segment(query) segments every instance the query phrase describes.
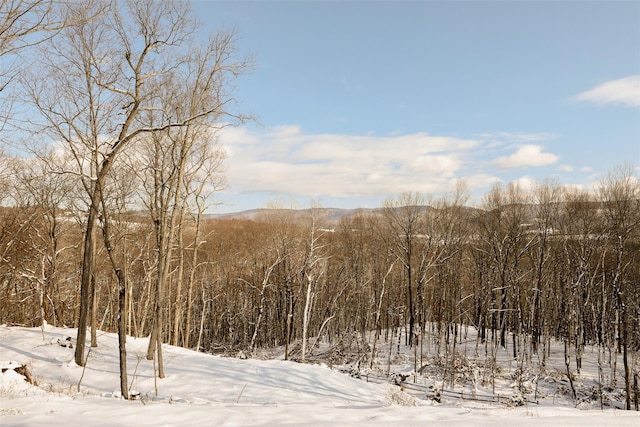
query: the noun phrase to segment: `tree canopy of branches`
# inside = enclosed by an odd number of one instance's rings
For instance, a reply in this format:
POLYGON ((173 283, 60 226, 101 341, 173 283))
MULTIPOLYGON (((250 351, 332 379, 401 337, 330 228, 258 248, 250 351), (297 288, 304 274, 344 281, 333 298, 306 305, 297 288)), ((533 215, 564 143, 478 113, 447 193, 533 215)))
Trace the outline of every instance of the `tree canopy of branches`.
MULTIPOLYGON (((211 181, 211 174, 220 166, 220 149, 211 150, 208 145, 215 143, 215 131, 223 126, 241 122, 245 118, 235 111, 234 80, 250 68, 251 62, 240 58, 235 47, 235 32, 220 31, 203 42, 187 2, 84 0, 83 2, 8 1, 1 4, 3 16, 1 44, 2 55, 31 47, 40 53, 30 63, 29 70, 19 74, 23 103, 33 112, 28 119, 21 118, 21 129, 35 134, 38 138, 56 142, 58 149, 68 154, 64 163, 47 162, 51 174, 67 175, 76 180, 84 194, 76 194, 87 212, 86 218, 81 218, 84 229, 75 361, 84 366, 86 349, 84 348, 90 309, 94 317, 96 308, 96 256, 103 246, 119 284, 123 311, 126 305, 127 284, 124 259, 116 253, 111 200, 116 194, 121 153, 130 146, 141 146, 148 141, 156 141, 156 146, 172 152, 162 171, 175 177, 168 188, 163 176, 158 175, 158 158, 150 159, 148 167, 157 173, 154 191, 167 195, 160 206, 156 196, 155 205, 160 210, 153 219, 159 248, 168 250, 169 256, 160 251, 160 266, 154 294, 158 295, 155 311, 160 314, 166 273, 178 215, 184 221, 187 206, 183 195, 203 194, 204 187, 196 188, 197 178, 211 181), (31 42, 31 37, 36 32, 50 29, 52 9, 65 24, 57 27, 54 36, 31 42), (169 226, 166 225, 167 203, 173 203, 169 226), (209 169, 209 177, 202 177, 202 172, 209 169), (103 242, 98 244, 98 232, 101 232, 103 242)), ((154 331, 162 330, 160 316, 154 320, 154 331)), ((37 155, 46 148, 29 147, 37 155)), ((162 358, 159 356, 160 376, 163 376, 162 358)), ((122 331, 127 317, 120 315, 122 331)))
MULTIPOLYGON (((141 336, 155 332, 157 342, 171 342, 209 352, 254 352, 259 348, 284 346, 287 359, 312 360, 319 340, 327 340, 344 355, 346 345, 365 358, 377 358, 379 340, 389 343, 402 336, 415 350, 418 369, 430 350, 444 358, 446 366, 453 366, 460 334, 469 327, 479 330, 474 355, 485 354, 484 366, 494 366, 498 348, 509 349, 518 364, 546 363, 551 339, 564 343, 568 378, 580 368, 585 345, 598 347, 602 385, 615 380, 618 359, 623 367, 623 378, 630 402, 640 346, 640 301, 635 288, 640 278, 638 200, 639 181, 630 168, 615 169, 594 192, 564 188, 553 182, 543 182, 529 192, 513 185, 494 187, 487 193, 482 208, 468 208, 464 189, 438 199, 411 194, 396 198, 382 207, 331 220, 329 210, 318 207, 310 210, 271 209, 252 219, 206 219, 200 185, 213 177, 200 168, 202 157, 195 156, 185 164, 181 191, 160 165, 177 162, 164 145, 166 134, 159 141, 146 140, 140 162, 156 165, 132 174, 129 164, 118 164, 132 180, 124 187, 119 179, 109 184, 110 208, 101 208, 111 215, 99 228, 112 226, 110 243, 126 280, 126 334, 141 336), (158 303, 158 285, 171 305, 158 303), (415 199, 430 200, 430 205, 414 205, 415 199), (193 182, 185 178, 195 173, 193 182)), ((74 264, 80 257, 86 218, 75 217, 72 208, 58 209, 55 214, 48 208, 77 197, 66 187, 50 187, 29 175, 41 176, 40 169, 27 169, 13 184, 24 197, 20 203, 30 209, 3 208, 0 241, 2 298, 0 322, 38 325, 43 320, 67 325, 74 322, 74 264)), ((94 273, 97 297, 94 303, 104 330, 118 330, 118 278, 103 257, 97 257, 94 273)), ((453 368, 447 368, 443 378, 454 382, 453 368)), ((109 248, 103 243, 96 249, 103 254, 109 248)))

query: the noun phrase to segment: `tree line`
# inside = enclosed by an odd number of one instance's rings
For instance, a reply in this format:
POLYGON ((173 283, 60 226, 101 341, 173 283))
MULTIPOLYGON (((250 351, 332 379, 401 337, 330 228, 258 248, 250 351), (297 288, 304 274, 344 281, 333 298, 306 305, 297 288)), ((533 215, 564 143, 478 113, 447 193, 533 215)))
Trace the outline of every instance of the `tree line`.
MULTIPOLYGON (((620 358, 630 400, 640 344, 639 243, 639 183, 631 167, 616 169, 603 180, 596 191, 569 189, 548 181, 527 192, 515 184, 495 185, 484 197, 481 207, 467 207, 465 188, 436 199, 410 192, 387 200, 379 209, 357 211, 336 220, 328 217, 329 209, 267 209, 252 219, 212 219, 194 207, 207 204, 201 193, 185 191, 178 212, 170 209, 167 228, 160 227, 155 209, 130 209, 142 202, 130 193, 120 194, 115 185, 109 193, 111 218, 97 222, 101 233, 109 226, 111 248, 103 241, 96 245, 89 322, 92 330, 117 331, 122 318, 126 336, 155 336, 158 341, 214 353, 254 352, 259 348, 285 347, 285 357, 304 361, 321 339, 335 345, 343 340, 362 348, 363 363, 374 361, 377 346, 388 345, 400 338, 416 350, 416 371, 422 364, 423 355, 430 352, 454 359, 464 330, 472 328, 478 331, 475 353, 494 363, 499 348, 508 348, 519 364, 545 366, 552 340, 564 342, 568 375, 580 370, 586 345, 598 347, 603 379, 615 382, 620 358)), ((63 208, 72 191, 57 193, 60 187, 48 188, 50 181, 39 182, 39 191, 21 186, 31 182, 23 176, 10 193, 22 195, 2 210, 0 246, 0 322, 35 326, 44 323, 78 327, 83 233, 87 218, 82 212, 63 208), (35 197, 58 195, 57 203, 35 197)), ((141 191, 145 180, 132 178, 127 183, 141 191)))

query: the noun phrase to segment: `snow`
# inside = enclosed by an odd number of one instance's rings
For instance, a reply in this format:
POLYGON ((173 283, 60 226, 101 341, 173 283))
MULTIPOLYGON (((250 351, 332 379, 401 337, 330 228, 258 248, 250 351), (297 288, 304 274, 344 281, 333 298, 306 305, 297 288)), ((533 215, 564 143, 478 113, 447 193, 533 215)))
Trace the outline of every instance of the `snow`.
POLYGON ((443 400, 442 404, 408 395, 397 386, 356 379, 322 365, 302 364, 288 361, 224 358, 166 345, 163 349, 167 378, 155 380, 153 362, 145 359, 147 339, 127 338, 129 382, 131 390, 141 394, 139 399, 129 401, 119 398, 117 336, 109 333, 98 334, 99 347, 91 349, 79 392, 78 383, 84 369, 73 362, 73 349, 65 345, 67 337, 75 337, 75 330, 46 325, 44 329, 0 326, 0 426, 64 426, 73 425, 94 426, 128 425, 145 426, 174 426, 218 425, 223 426, 275 425, 420 426, 531 426, 535 425, 596 426, 640 426, 640 412, 611 409, 578 409, 545 401, 539 404, 518 407, 469 401, 443 400), (39 386, 30 385, 13 368, 23 364, 27 366, 39 386))

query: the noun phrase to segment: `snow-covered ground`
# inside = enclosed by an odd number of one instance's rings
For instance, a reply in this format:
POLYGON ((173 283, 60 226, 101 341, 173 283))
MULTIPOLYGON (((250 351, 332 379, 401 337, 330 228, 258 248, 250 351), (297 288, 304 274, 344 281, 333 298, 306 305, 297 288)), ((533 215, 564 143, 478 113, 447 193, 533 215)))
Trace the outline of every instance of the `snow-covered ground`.
POLYGON ((167 378, 155 381, 153 362, 145 360, 147 339, 129 338, 127 344, 130 389, 140 392, 141 399, 128 401, 116 397, 119 388, 117 336, 108 332, 98 335, 99 347, 92 349, 85 371, 73 362, 73 349, 65 346, 67 337, 75 337, 75 330, 48 326, 44 329, 0 326, 0 364, 4 371, 0 377, 0 425, 61 426, 79 425, 91 426, 134 425, 138 426, 285 425, 349 425, 510 426, 551 425, 574 426, 640 426, 640 412, 611 409, 579 409, 543 398, 539 404, 516 407, 455 399, 438 403, 409 396, 393 385, 372 383, 354 378, 321 365, 303 364, 279 360, 255 360, 218 357, 171 346, 163 346, 167 378), (39 386, 30 385, 11 368, 10 362, 27 365, 39 386), (77 384, 83 375, 79 390, 77 384))

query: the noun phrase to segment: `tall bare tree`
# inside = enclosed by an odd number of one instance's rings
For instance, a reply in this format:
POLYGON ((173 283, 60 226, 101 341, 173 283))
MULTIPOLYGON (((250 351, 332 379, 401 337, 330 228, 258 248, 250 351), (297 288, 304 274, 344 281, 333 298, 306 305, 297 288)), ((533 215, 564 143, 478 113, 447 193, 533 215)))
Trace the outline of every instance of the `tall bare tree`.
POLYGON ((13 166, 14 194, 20 199, 15 205, 34 210, 38 219, 34 224, 29 242, 33 249, 33 254, 37 254, 37 268, 30 273, 39 289, 43 323, 64 324, 64 317, 59 284, 59 269, 63 253, 76 247, 75 243, 63 244, 61 236, 69 231, 69 226, 62 218, 63 211, 67 206, 71 188, 74 184, 70 177, 51 173, 52 164, 60 161, 54 153, 49 152, 45 157, 27 160, 18 158, 14 159, 13 166), (45 311, 45 305, 50 308, 45 311))
MULTIPOLYGON (((167 104, 161 120, 170 120, 174 116, 196 117, 207 106, 216 105, 217 109, 200 119, 150 135, 148 161, 150 177, 145 179, 148 197, 148 207, 154 224, 157 243, 156 317, 153 323, 151 340, 147 357, 151 357, 153 349, 159 345, 163 339, 162 328, 162 313, 169 277, 169 272, 176 240, 182 236, 178 226, 185 217, 192 183, 199 170, 219 156, 215 149, 216 131, 223 126, 222 119, 232 119, 228 104, 234 100, 227 86, 229 77, 241 73, 247 67, 246 63, 229 63, 233 56, 235 35, 231 33, 219 33, 203 47, 192 51, 190 62, 185 64, 186 75, 169 76, 162 89, 167 100, 174 100, 173 104, 167 104)), ((176 278, 178 299, 174 309, 178 314, 182 296, 182 274, 185 266, 181 261, 176 278)), ((177 344, 178 329, 174 328, 174 343, 177 344)), ((158 364, 162 373, 162 363, 158 364)))
POLYGON ((327 256, 324 252, 325 246, 321 241, 323 234, 321 227, 321 212, 319 204, 314 204, 310 214, 309 235, 304 249, 305 253, 301 274, 304 282, 302 289, 306 288, 304 300, 305 302, 302 320, 302 338, 301 359, 304 363, 307 353, 309 327, 312 307, 316 296, 315 289, 318 281, 323 280, 326 272, 326 264, 327 256))
POLYGON ((226 185, 222 163, 226 154, 215 145, 208 144, 203 146, 198 158, 194 162, 194 174, 191 181, 191 187, 188 191, 191 202, 191 208, 195 230, 189 247, 185 248, 191 250, 191 259, 187 281, 186 307, 184 314, 184 333, 182 342, 184 347, 189 347, 190 341, 193 306, 193 296, 196 283, 196 272, 201 269, 208 261, 201 262, 200 258, 201 248, 206 237, 205 222, 205 210, 216 202, 213 198, 215 193, 222 190, 226 185))
POLYGON ((389 239, 390 237, 389 247, 404 268, 407 294, 406 302, 409 314, 409 331, 408 335, 409 345, 413 346, 415 339, 415 329, 417 321, 417 312, 420 306, 416 300, 422 297, 417 295, 422 275, 418 270, 421 252, 418 248, 421 240, 425 235, 425 219, 426 199, 422 194, 404 193, 396 199, 388 199, 384 204, 384 215, 390 230, 389 239))
POLYGON ((635 175, 633 167, 628 164, 619 167, 607 175, 600 185, 599 192, 608 232, 608 239, 615 255, 615 261, 611 280, 616 302, 616 309, 619 313, 619 333, 623 356, 625 387, 626 396, 625 401, 627 410, 631 410, 631 368, 629 358, 631 334, 629 330, 630 316, 637 290, 634 292, 632 282, 629 278, 628 267, 630 263, 628 256, 630 251, 629 247, 630 239, 640 230, 640 182, 635 175))
POLYGON ((237 60, 233 33, 218 33, 201 49, 192 49, 196 28, 187 3, 179 1, 168 2, 144 1, 96 1, 65 5, 64 14, 74 24, 62 29, 54 43, 46 44, 47 53, 37 71, 39 76, 26 79, 24 86, 30 101, 39 110, 45 132, 72 153, 87 196, 87 210, 82 267, 80 309, 75 360, 80 365, 84 365, 84 359, 87 315, 95 272, 96 228, 104 192, 107 187, 110 171, 125 147, 151 135, 202 122, 217 122, 223 117, 237 119, 230 82, 246 69, 247 61, 237 60), (175 108, 175 96, 189 92, 189 108, 175 108))

